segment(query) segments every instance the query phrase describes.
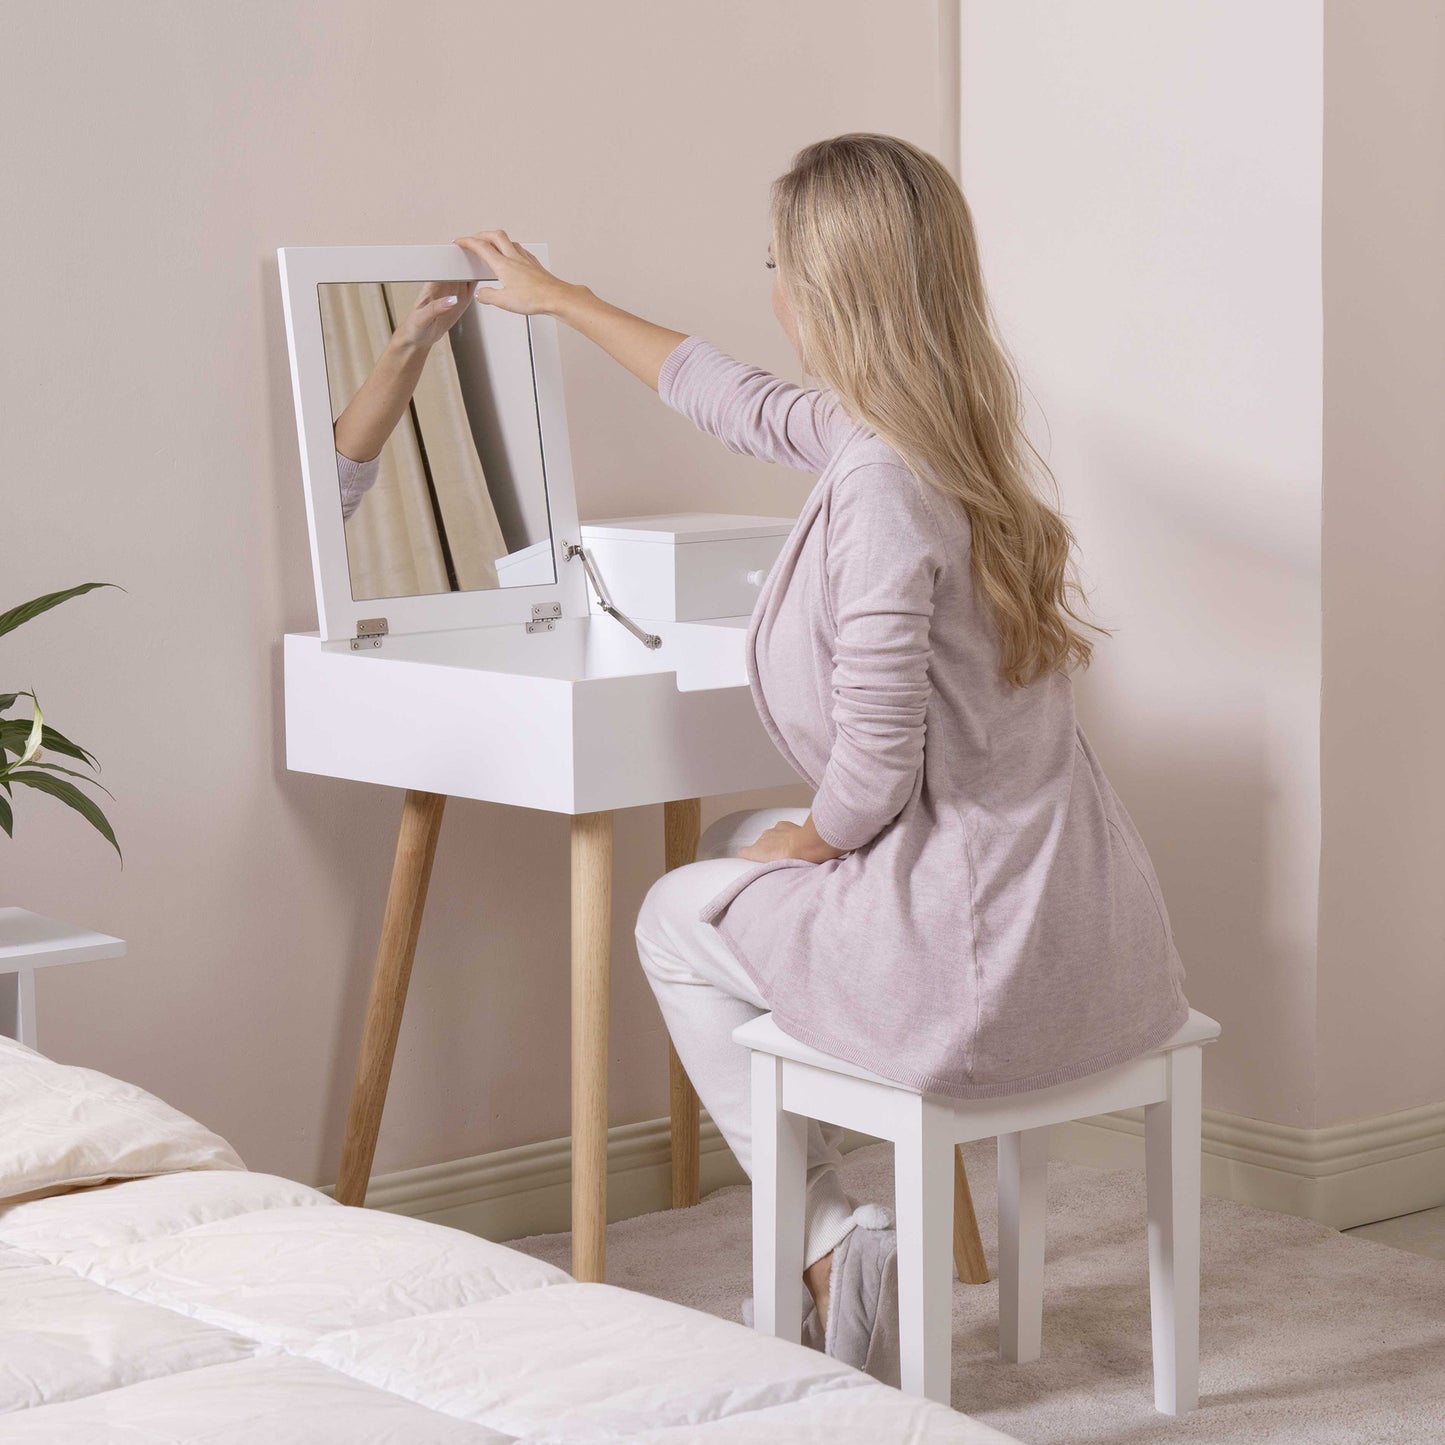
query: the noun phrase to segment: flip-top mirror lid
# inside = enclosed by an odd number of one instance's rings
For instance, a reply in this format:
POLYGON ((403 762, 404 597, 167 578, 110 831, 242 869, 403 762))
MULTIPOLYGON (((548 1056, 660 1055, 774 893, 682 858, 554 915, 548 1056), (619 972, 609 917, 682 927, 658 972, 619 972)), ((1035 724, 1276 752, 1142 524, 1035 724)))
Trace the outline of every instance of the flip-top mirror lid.
MULTIPOLYGON (((430 592, 419 595, 354 597, 348 558, 323 331, 320 287, 341 283, 495 282, 495 276, 471 254, 454 245, 283 247, 278 252, 321 639, 354 639, 361 624, 384 618, 388 634, 513 625, 523 627, 540 612, 583 618, 589 613, 583 569, 564 560, 564 543, 578 539, 577 509, 567 430, 556 322, 550 317, 513 317, 497 308, 488 308, 488 323, 520 327, 531 363, 535 434, 539 437, 553 582, 430 592)), ((527 243, 545 265, 548 259, 545 245, 527 243)), ((519 409, 526 390, 514 386, 519 409)))

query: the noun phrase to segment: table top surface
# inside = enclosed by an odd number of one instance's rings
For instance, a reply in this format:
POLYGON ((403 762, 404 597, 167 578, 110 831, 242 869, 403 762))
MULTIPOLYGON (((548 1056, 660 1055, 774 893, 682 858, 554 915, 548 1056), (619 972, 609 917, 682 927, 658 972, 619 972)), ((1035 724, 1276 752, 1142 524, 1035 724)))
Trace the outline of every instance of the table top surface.
POLYGON ((13 973, 21 970, 122 956, 128 950, 124 940, 43 916, 19 907, 0 907, 0 974, 13 973))

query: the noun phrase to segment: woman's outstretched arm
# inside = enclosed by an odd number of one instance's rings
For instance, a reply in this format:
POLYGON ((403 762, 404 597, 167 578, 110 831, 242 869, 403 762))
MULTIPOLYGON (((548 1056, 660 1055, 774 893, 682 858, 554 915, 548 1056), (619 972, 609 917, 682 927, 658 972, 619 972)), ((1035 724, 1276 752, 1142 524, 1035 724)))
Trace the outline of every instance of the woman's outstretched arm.
POLYGON ((587 337, 655 391, 665 358, 686 338, 685 334, 652 323, 600 299, 586 286, 567 283, 546 270, 532 254, 510 240, 504 231, 492 230, 457 239, 456 244, 473 253, 493 271, 501 284, 496 287, 480 285, 475 295, 478 302, 521 314, 551 314, 587 337))
POLYGON ((820 471, 852 425, 831 395, 805 389, 755 367, 739 363, 697 337, 656 325, 599 299, 588 288, 560 281, 502 231, 483 231, 455 242, 483 260, 499 279, 500 286, 478 286, 477 301, 522 314, 551 314, 589 338, 662 396, 666 403, 733 450, 805 470, 820 471))

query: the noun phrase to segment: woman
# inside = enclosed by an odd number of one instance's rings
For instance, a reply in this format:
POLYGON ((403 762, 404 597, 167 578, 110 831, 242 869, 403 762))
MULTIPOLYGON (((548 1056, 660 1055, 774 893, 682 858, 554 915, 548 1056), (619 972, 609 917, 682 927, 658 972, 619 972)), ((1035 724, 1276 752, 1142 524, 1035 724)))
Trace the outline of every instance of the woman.
MULTIPOLYGON (((492 267, 502 284, 477 299, 515 311, 551 313, 597 343, 728 447, 821 474, 755 606, 745 648, 755 703, 777 747, 816 791, 810 811, 724 817, 704 837, 699 861, 663 876, 648 893, 637 923, 638 950, 679 1054, 703 1101, 745 1169, 749 1166, 749 1064, 730 1031, 768 1007, 782 1029, 816 1047, 914 1087, 969 1098, 1033 1089, 1099 1070, 1157 1045, 1187 1019, 1182 967, 1146 848, 1075 721, 1070 670, 1092 655, 1070 600, 1070 528, 1030 485, 1017 382, 990 322, 969 210, 955 182, 936 159, 892 137, 848 134, 807 147, 772 188, 773 306, 803 365, 826 389, 808 391, 730 359, 700 339, 650 324, 554 277, 498 230, 458 241, 492 267)), ((837 1180, 839 1131, 811 1127, 804 1281, 815 1305, 808 1327, 829 1352, 888 1378, 896 1370, 894 1233, 879 1212, 854 1211, 837 1180)))

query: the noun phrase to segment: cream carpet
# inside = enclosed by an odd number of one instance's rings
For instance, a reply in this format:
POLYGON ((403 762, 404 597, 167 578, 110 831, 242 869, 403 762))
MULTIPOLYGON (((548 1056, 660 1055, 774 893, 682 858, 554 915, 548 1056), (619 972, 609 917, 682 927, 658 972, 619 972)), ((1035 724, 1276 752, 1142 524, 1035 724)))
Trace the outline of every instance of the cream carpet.
MULTIPOLYGON (((1311 1222, 1206 1197, 1203 1203, 1203 1250, 1201 1409, 1178 1422, 1153 1412, 1143 1175, 1053 1162, 1050 1166, 1042 1360, 1021 1367, 997 1358, 997 1287, 955 1285, 953 1406, 1027 1442, 1266 1441, 1332 1445, 1336 1442, 1445 1442, 1445 1263, 1349 1237, 1311 1222)), ((652 1214, 614 1224, 608 1231, 608 1281, 732 1319, 750 1287, 750 1203, 746 1186, 719 1189, 692 1210, 652 1214)), ((844 1165, 845 1188, 854 1199, 892 1203, 891 1146, 879 1144, 853 1151, 844 1165)), ((991 1272, 996 1264, 995 1154, 990 1142, 966 1147, 965 1156, 991 1272)), ((515 1248, 568 1268, 570 1236, 556 1233, 513 1242, 515 1248)))

